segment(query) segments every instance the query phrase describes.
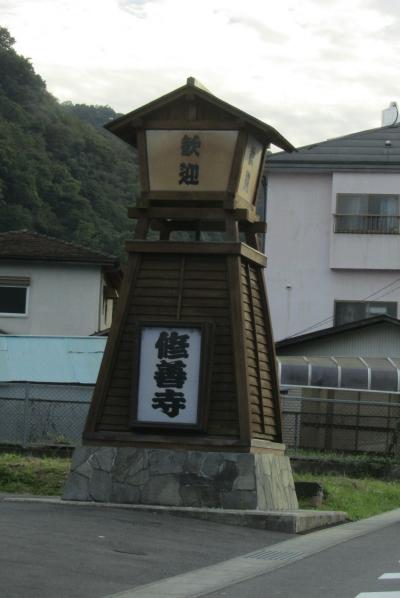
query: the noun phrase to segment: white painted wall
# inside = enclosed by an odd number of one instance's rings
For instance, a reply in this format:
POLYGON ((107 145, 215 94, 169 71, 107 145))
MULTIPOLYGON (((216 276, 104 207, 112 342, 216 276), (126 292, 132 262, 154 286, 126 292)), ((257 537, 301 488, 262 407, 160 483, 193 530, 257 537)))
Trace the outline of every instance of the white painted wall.
POLYGON ((0 329, 10 334, 37 335, 55 335, 84 336, 89 335, 99 330, 99 314, 102 298, 102 278, 100 266, 75 264, 25 262, 27 263, 2 263, 0 265, 0 277, 7 276, 29 277, 31 281, 29 295, 28 312, 27 316, 0 316, 0 329))
MULTIPOLYGON (((334 234, 332 225, 330 240, 330 267, 341 269, 375 269, 400 270, 400 235, 354 234, 334 234)), ((400 194, 400 174, 344 173, 334 173, 332 179, 332 196, 331 211, 333 215, 336 210, 336 193, 363 193, 400 194)))
MULTIPOLYGON (((330 174, 309 174, 273 173, 268 175, 268 183, 266 252, 268 259, 266 277, 275 341, 285 337, 328 327, 333 325, 334 300, 363 300, 376 291, 399 278, 399 283, 375 296, 373 300, 395 301, 400 302, 400 261, 397 271, 393 260, 399 260, 400 249, 381 258, 380 270, 376 261, 372 267, 365 259, 358 269, 354 267, 352 239, 349 243, 345 237, 359 237, 364 235, 333 234, 333 194, 339 189, 346 192, 362 192, 368 186, 369 192, 393 192, 391 186, 400 182, 400 175, 365 174, 361 175, 348 173, 334 176, 330 174), (333 238, 336 244, 345 243, 340 249, 343 261, 340 269, 330 268, 333 238), (353 264, 345 269, 346 263, 353 264)), ((383 235, 367 235, 375 237, 370 243, 384 243, 383 235)), ((390 251, 385 244, 385 253, 390 251)))

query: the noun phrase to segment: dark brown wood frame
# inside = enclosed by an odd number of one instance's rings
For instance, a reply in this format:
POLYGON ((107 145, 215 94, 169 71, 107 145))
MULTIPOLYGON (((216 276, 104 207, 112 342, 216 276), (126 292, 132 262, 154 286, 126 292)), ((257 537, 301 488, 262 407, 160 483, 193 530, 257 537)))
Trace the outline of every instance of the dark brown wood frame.
POLYGON ((130 426, 136 430, 144 430, 149 429, 153 432, 158 429, 164 432, 168 430, 175 432, 178 430, 193 430, 201 432, 205 430, 207 425, 209 388, 212 357, 212 352, 214 327, 212 322, 198 322, 174 321, 162 322, 151 319, 142 319, 136 323, 134 334, 134 350, 132 380, 132 398, 130 418, 130 426), (137 419, 139 377, 140 369, 140 360, 141 338, 142 329, 147 327, 168 328, 193 328, 201 330, 201 345, 199 379, 197 411, 196 423, 191 424, 181 423, 142 422, 137 419))
POLYGON ((141 192, 137 202, 138 207, 144 208, 155 205, 159 202, 161 206, 173 201, 183 205, 190 203, 196 206, 209 202, 222 206, 226 209, 243 208, 251 209, 254 205, 260 178, 262 174, 266 148, 265 141, 261 140, 260 136, 252 133, 263 145, 263 155, 257 177, 257 182, 254 194, 249 200, 242 198, 238 193, 238 187, 243 160, 249 136, 249 132, 239 122, 219 123, 211 121, 178 121, 162 120, 160 121, 149 121, 141 124, 137 131, 137 146, 139 154, 139 165, 141 192), (148 156, 146 130, 185 130, 189 131, 198 130, 230 130, 239 132, 233 155, 226 191, 190 191, 186 190, 170 191, 151 191, 148 167, 148 156), (230 128, 225 125, 229 124, 230 128))

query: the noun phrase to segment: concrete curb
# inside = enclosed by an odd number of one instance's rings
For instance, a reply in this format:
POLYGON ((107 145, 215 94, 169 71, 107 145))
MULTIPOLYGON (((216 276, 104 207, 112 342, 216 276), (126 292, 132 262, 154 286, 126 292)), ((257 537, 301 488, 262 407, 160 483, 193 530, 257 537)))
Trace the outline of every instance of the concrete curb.
POLYGON ((139 505, 115 503, 106 503, 90 501, 69 501, 58 498, 40 497, 11 497, 2 499, 11 502, 34 502, 74 506, 115 508, 128 509, 140 511, 154 512, 199 519, 224 524, 296 534, 308 532, 347 522, 347 514, 343 512, 302 510, 280 511, 266 511, 244 510, 199 508, 189 507, 175 507, 152 505, 139 505))

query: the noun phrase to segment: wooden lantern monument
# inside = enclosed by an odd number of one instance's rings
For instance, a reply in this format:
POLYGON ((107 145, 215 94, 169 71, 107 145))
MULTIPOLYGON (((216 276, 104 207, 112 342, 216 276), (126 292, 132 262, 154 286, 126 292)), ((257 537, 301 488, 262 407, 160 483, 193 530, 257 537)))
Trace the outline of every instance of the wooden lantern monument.
POLYGON ((184 86, 106 125, 108 130, 138 149, 141 192, 137 207, 129 209, 129 216, 137 220, 134 240, 127 243, 128 261, 121 292, 83 436, 84 447, 77 448, 64 498, 138 503, 241 508, 297 508, 290 467, 281 442, 281 415, 273 342, 263 271, 267 260, 258 247, 257 234, 266 230, 256 213, 255 203, 267 147, 272 143, 290 152, 294 148, 276 130, 219 99, 189 78, 184 86), (211 233, 219 242, 204 240, 211 233), (173 240, 179 230, 179 237, 193 240, 173 240))

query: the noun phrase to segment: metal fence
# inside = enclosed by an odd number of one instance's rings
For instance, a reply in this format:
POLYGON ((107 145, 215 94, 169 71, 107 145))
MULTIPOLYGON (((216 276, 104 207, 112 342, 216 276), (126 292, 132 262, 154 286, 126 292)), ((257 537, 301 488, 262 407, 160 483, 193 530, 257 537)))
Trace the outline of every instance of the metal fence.
POLYGON ((356 214, 335 214, 335 218, 334 233, 341 233, 374 234, 399 234, 400 230, 400 218, 396 215, 392 215, 356 214))
MULTIPOLYGON (((319 396, 317 390, 295 388, 283 395, 283 440, 288 448, 378 453, 391 455, 400 451, 400 395, 354 392, 325 391, 325 396, 319 396)), ((0 384, 0 444, 28 447, 41 446, 73 446, 80 442, 94 387, 87 385, 71 385, 16 383, 0 384)))
POLYGON ((73 446, 80 441, 94 386, 18 383, 9 384, 0 384, 0 444, 17 445, 25 447, 57 445, 62 446, 69 445, 73 446))
POLYGON ((357 400, 334 398, 330 399, 319 397, 283 396, 283 440, 288 448, 326 450, 349 452, 366 452, 390 455, 398 454, 400 447, 400 397, 396 395, 387 395, 386 400, 375 400, 372 392, 368 400, 362 400, 359 396, 363 393, 352 393, 357 396, 357 400))

